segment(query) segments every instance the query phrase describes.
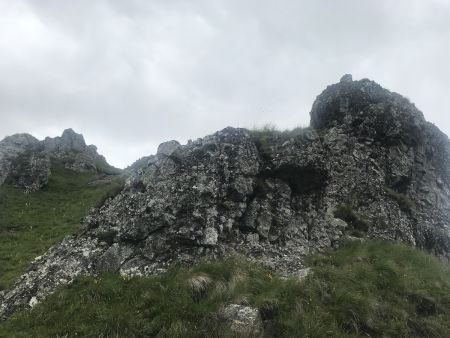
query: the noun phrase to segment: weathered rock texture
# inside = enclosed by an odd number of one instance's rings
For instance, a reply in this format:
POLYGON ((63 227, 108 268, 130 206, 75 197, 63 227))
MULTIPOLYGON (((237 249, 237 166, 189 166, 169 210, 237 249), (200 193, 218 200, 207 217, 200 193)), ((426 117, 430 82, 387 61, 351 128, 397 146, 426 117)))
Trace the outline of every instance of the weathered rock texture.
POLYGON ((218 317, 221 324, 225 324, 232 332, 239 334, 249 335, 252 337, 263 337, 264 330, 261 315, 258 309, 247 306, 235 304, 231 304, 226 306, 219 312, 218 317))
POLYGON ((4 297, 0 314, 5 317, 17 309, 43 299, 59 285, 68 283, 81 273, 94 274, 109 271, 124 274, 150 274, 163 271, 173 263, 194 263, 198 257, 220 257, 238 253, 286 273, 302 269, 302 258, 306 253, 332 246, 345 236, 368 236, 402 241, 428 250, 444 260, 450 259, 449 207, 450 190, 450 141, 435 126, 425 121, 423 115, 405 98, 382 88, 370 80, 352 81, 351 76, 345 76, 340 83, 330 86, 316 99, 311 112, 311 126, 298 134, 277 133, 263 138, 244 129, 227 128, 217 133, 184 145, 171 141, 160 146, 156 155, 145 158, 131 167, 126 186, 122 192, 86 217, 81 235, 67 239, 33 264, 29 270, 4 297))
POLYGON ((0 186, 6 181, 12 184, 20 186, 24 191, 29 192, 38 190, 46 185, 51 172, 51 162, 57 160, 67 168, 78 172, 87 171, 117 172, 117 170, 109 165, 106 161, 103 156, 99 155, 95 146, 91 145, 87 146, 82 135, 75 133, 72 129, 68 129, 63 132, 61 137, 50 138, 40 141, 28 134, 17 134, 7 137, 0 142, 0 186))

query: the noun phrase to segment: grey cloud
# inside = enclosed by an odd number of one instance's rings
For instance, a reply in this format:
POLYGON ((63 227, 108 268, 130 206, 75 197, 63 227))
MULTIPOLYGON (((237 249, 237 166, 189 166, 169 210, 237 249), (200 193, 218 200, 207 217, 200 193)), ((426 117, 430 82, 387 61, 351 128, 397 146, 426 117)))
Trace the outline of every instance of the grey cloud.
POLYGON ((450 120, 445 117, 450 105, 446 98, 450 89, 450 44, 450 3, 444 0, 374 1, 255 1, 218 0, 188 1, 175 0, 91 1, 22 0, 13 2, 1 2, 0 41, 0 137, 17 132, 29 132, 39 137, 58 134, 68 126, 84 134, 88 142, 94 143, 112 164, 124 167, 139 157, 155 152, 158 143, 170 139, 185 140, 198 137, 229 125, 250 127, 272 122, 283 128, 309 124, 309 111, 315 97, 329 84, 337 81, 342 74, 349 72, 356 78, 370 77, 384 86, 407 96, 423 111, 426 117, 450 134, 450 120))

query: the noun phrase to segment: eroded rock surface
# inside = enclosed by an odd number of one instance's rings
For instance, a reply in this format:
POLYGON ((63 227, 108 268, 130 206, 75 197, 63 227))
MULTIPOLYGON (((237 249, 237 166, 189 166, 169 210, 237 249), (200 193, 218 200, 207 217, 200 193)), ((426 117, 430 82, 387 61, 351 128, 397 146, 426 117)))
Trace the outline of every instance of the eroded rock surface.
POLYGON ((327 88, 316 100, 311 111, 311 127, 296 135, 274 133, 272 137, 261 139, 244 129, 228 128, 184 145, 171 141, 160 146, 157 154, 142 159, 128 169, 129 175, 124 191, 85 217, 82 234, 68 239, 32 264, 29 271, 19 279, 13 289, 5 293, 0 313, 3 318, 18 309, 45 298, 58 285, 68 283, 80 273, 96 274, 106 271, 130 275, 159 273, 174 263, 191 264, 201 257, 214 258, 240 254, 287 274, 302 269, 302 258, 306 253, 337 245, 338 240, 347 236, 372 237, 397 240, 423 248, 448 261, 450 257, 450 162, 450 143, 447 137, 433 125, 425 121, 421 112, 405 98, 386 90, 370 80, 354 81, 346 75, 340 82, 327 88))

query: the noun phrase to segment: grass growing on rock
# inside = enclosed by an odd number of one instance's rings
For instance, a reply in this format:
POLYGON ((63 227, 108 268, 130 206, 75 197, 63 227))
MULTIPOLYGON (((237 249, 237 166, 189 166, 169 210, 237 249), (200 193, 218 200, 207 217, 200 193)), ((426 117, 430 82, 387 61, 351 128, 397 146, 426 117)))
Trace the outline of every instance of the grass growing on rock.
POLYGON ((60 164, 54 162, 49 180, 48 185, 39 191, 26 194, 18 188, 10 185, 0 185, 0 290, 11 286, 13 282, 26 268, 30 261, 37 256, 42 255, 50 246, 59 242, 64 236, 76 232, 81 218, 86 215, 89 209, 95 205, 112 191, 117 190, 121 185, 120 179, 116 177, 111 181, 93 185, 88 184, 97 178, 98 174, 91 172, 79 173, 66 169, 60 164))
POLYGON ((270 153, 270 147, 273 145, 274 139, 285 139, 294 138, 304 134, 310 128, 304 127, 298 127, 291 129, 283 130, 279 130, 275 125, 267 124, 261 127, 255 127, 247 131, 255 142, 259 150, 264 154, 270 153))
POLYGON ((307 129, 309 128, 305 127, 296 127, 292 129, 280 130, 275 125, 267 124, 261 127, 255 127, 249 130, 250 135, 254 138, 263 142, 269 139, 276 137, 284 137, 286 138, 291 137, 295 137, 304 134, 307 129))
POLYGON ((362 215, 355 212, 350 205, 341 205, 334 211, 334 216, 348 223, 352 226, 352 235, 359 237, 363 237, 365 233, 369 230, 370 225, 366 218, 362 215))
POLYGON ((391 242, 372 241, 360 242, 344 243, 341 248, 310 257, 307 261, 313 272, 301 282, 295 278, 283 279, 271 271, 239 259, 200 264, 191 268, 177 268, 155 277, 123 279, 118 276, 108 275, 97 278, 81 278, 69 287, 63 288, 32 310, 18 313, 0 326, 0 336, 29 337, 69 336, 96 337, 227 337, 234 336, 216 320, 214 314, 225 304, 247 304, 259 308, 266 326, 265 333, 269 337, 450 337, 450 269, 433 257, 418 250, 391 242))
POLYGON ((388 196, 397 202, 401 210, 407 212, 414 208, 415 204, 408 196, 393 189, 388 187, 385 187, 385 191, 388 196))

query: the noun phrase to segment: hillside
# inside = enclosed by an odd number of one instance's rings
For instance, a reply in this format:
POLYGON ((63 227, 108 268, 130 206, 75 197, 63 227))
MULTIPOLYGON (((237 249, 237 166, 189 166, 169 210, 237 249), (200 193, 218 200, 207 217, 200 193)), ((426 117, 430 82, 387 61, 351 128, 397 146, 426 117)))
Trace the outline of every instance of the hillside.
POLYGON ((68 235, 78 233, 80 229, 80 222, 90 209, 101 205, 105 199, 114 194, 123 186, 123 179, 118 175, 121 171, 110 166, 102 156, 97 154, 95 146, 86 146, 83 136, 68 128, 61 137, 50 138, 40 141, 27 134, 17 134, 7 137, 0 143, 0 297, 2 291, 11 287, 16 279, 25 272, 30 263, 68 235))
POLYGON ((307 258, 306 263, 312 268, 307 277, 282 278, 272 270, 249 263, 241 258, 211 263, 201 263, 190 269, 176 268, 155 277, 124 278, 108 274, 93 278, 78 278, 69 288, 61 288, 47 300, 32 310, 19 313, 0 326, 0 337, 226 337, 441 337, 450 337, 450 269, 435 258, 417 250, 394 243, 377 241, 357 242, 343 243, 341 248, 307 258), (241 312, 233 312, 237 307, 241 312))
POLYGON ((51 246, 59 242, 67 235, 78 232, 81 218, 86 215, 90 208, 97 206, 111 193, 121 187, 121 180, 117 177, 108 177, 107 175, 95 172, 86 172, 80 173, 64 168, 62 163, 54 162, 51 168, 51 174, 44 189, 26 194, 19 188, 11 184, 0 185, 0 290, 11 287, 14 280, 23 273, 31 261, 44 253, 51 246))
POLYGON ((438 128, 425 120, 422 113, 407 99, 367 79, 355 81, 348 74, 337 83, 327 87, 312 105, 310 126, 289 131, 243 129, 230 127, 183 145, 173 140, 161 144, 156 154, 145 157, 123 171, 125 184, 121 187, 117 173, 81 136, 68 129, 61 138, 39 141, 21 133, 0 143, 0 167, 4 200, 0 201, 5 242, 17 237, 18 244, 2 253, 7 264, 3 280, 5 289, 0 295, 0 317, 5 320, 3 330, 27 330, 22 324, 40 328, 41 334, 64 335, 105 329, 108 335, 165 336, 189 336, 203 325, 199 318, 212 315, 228 303, 231 318, 242 305, 246 314, 260 314, 253 317, 268 336, 292 336, 293 332, 302 332, 307 336, 320 336, 329 331, 336 336, 391 336, 397 329, 401 336, 445 336, 449 327, 448 271, 450 249, 450 140, 438 128), (90 313, 86 306, 91 299, 93 325, 66 322, 70 313, 90 313), (272 295, 281 302, 280 311, 268 318, 262 299, 272 295), (191 282, 202 292, 187 298, 190 288, 181 280, 199 272, 200 278, 191 282), (324 327, 296 326, 299 319, 308 320, 318 314, 324 327), (142 308, 148 295, 161 310, 161 316, 142 308), (210 298, 209 285, 221 284, 226 295, 210 298), (117 317, 122 307, 140 315, 120 321, 117 317), (37 248, 30 246, 30 237, 50 233, 37 248), (310 266, 312 273, 300 285, 295 276, 307 273, 310 266), (179 304, 170 297, 179 295, 185 303, 179 304), (12 280, 23 270, 22 274, 11 287, 12 280), (311 308, 303 303, 306 298, 311 300, 311 308), (80 228, 74 226, 83 215, 80 228), (85 291, 88 298, 76 298, 85 291), (32 308, 32 312, 13 313, 32 308), (139 290, 127 291, 135 285, 139 290), (57 309, 65 306, 69 312, 57 309))

